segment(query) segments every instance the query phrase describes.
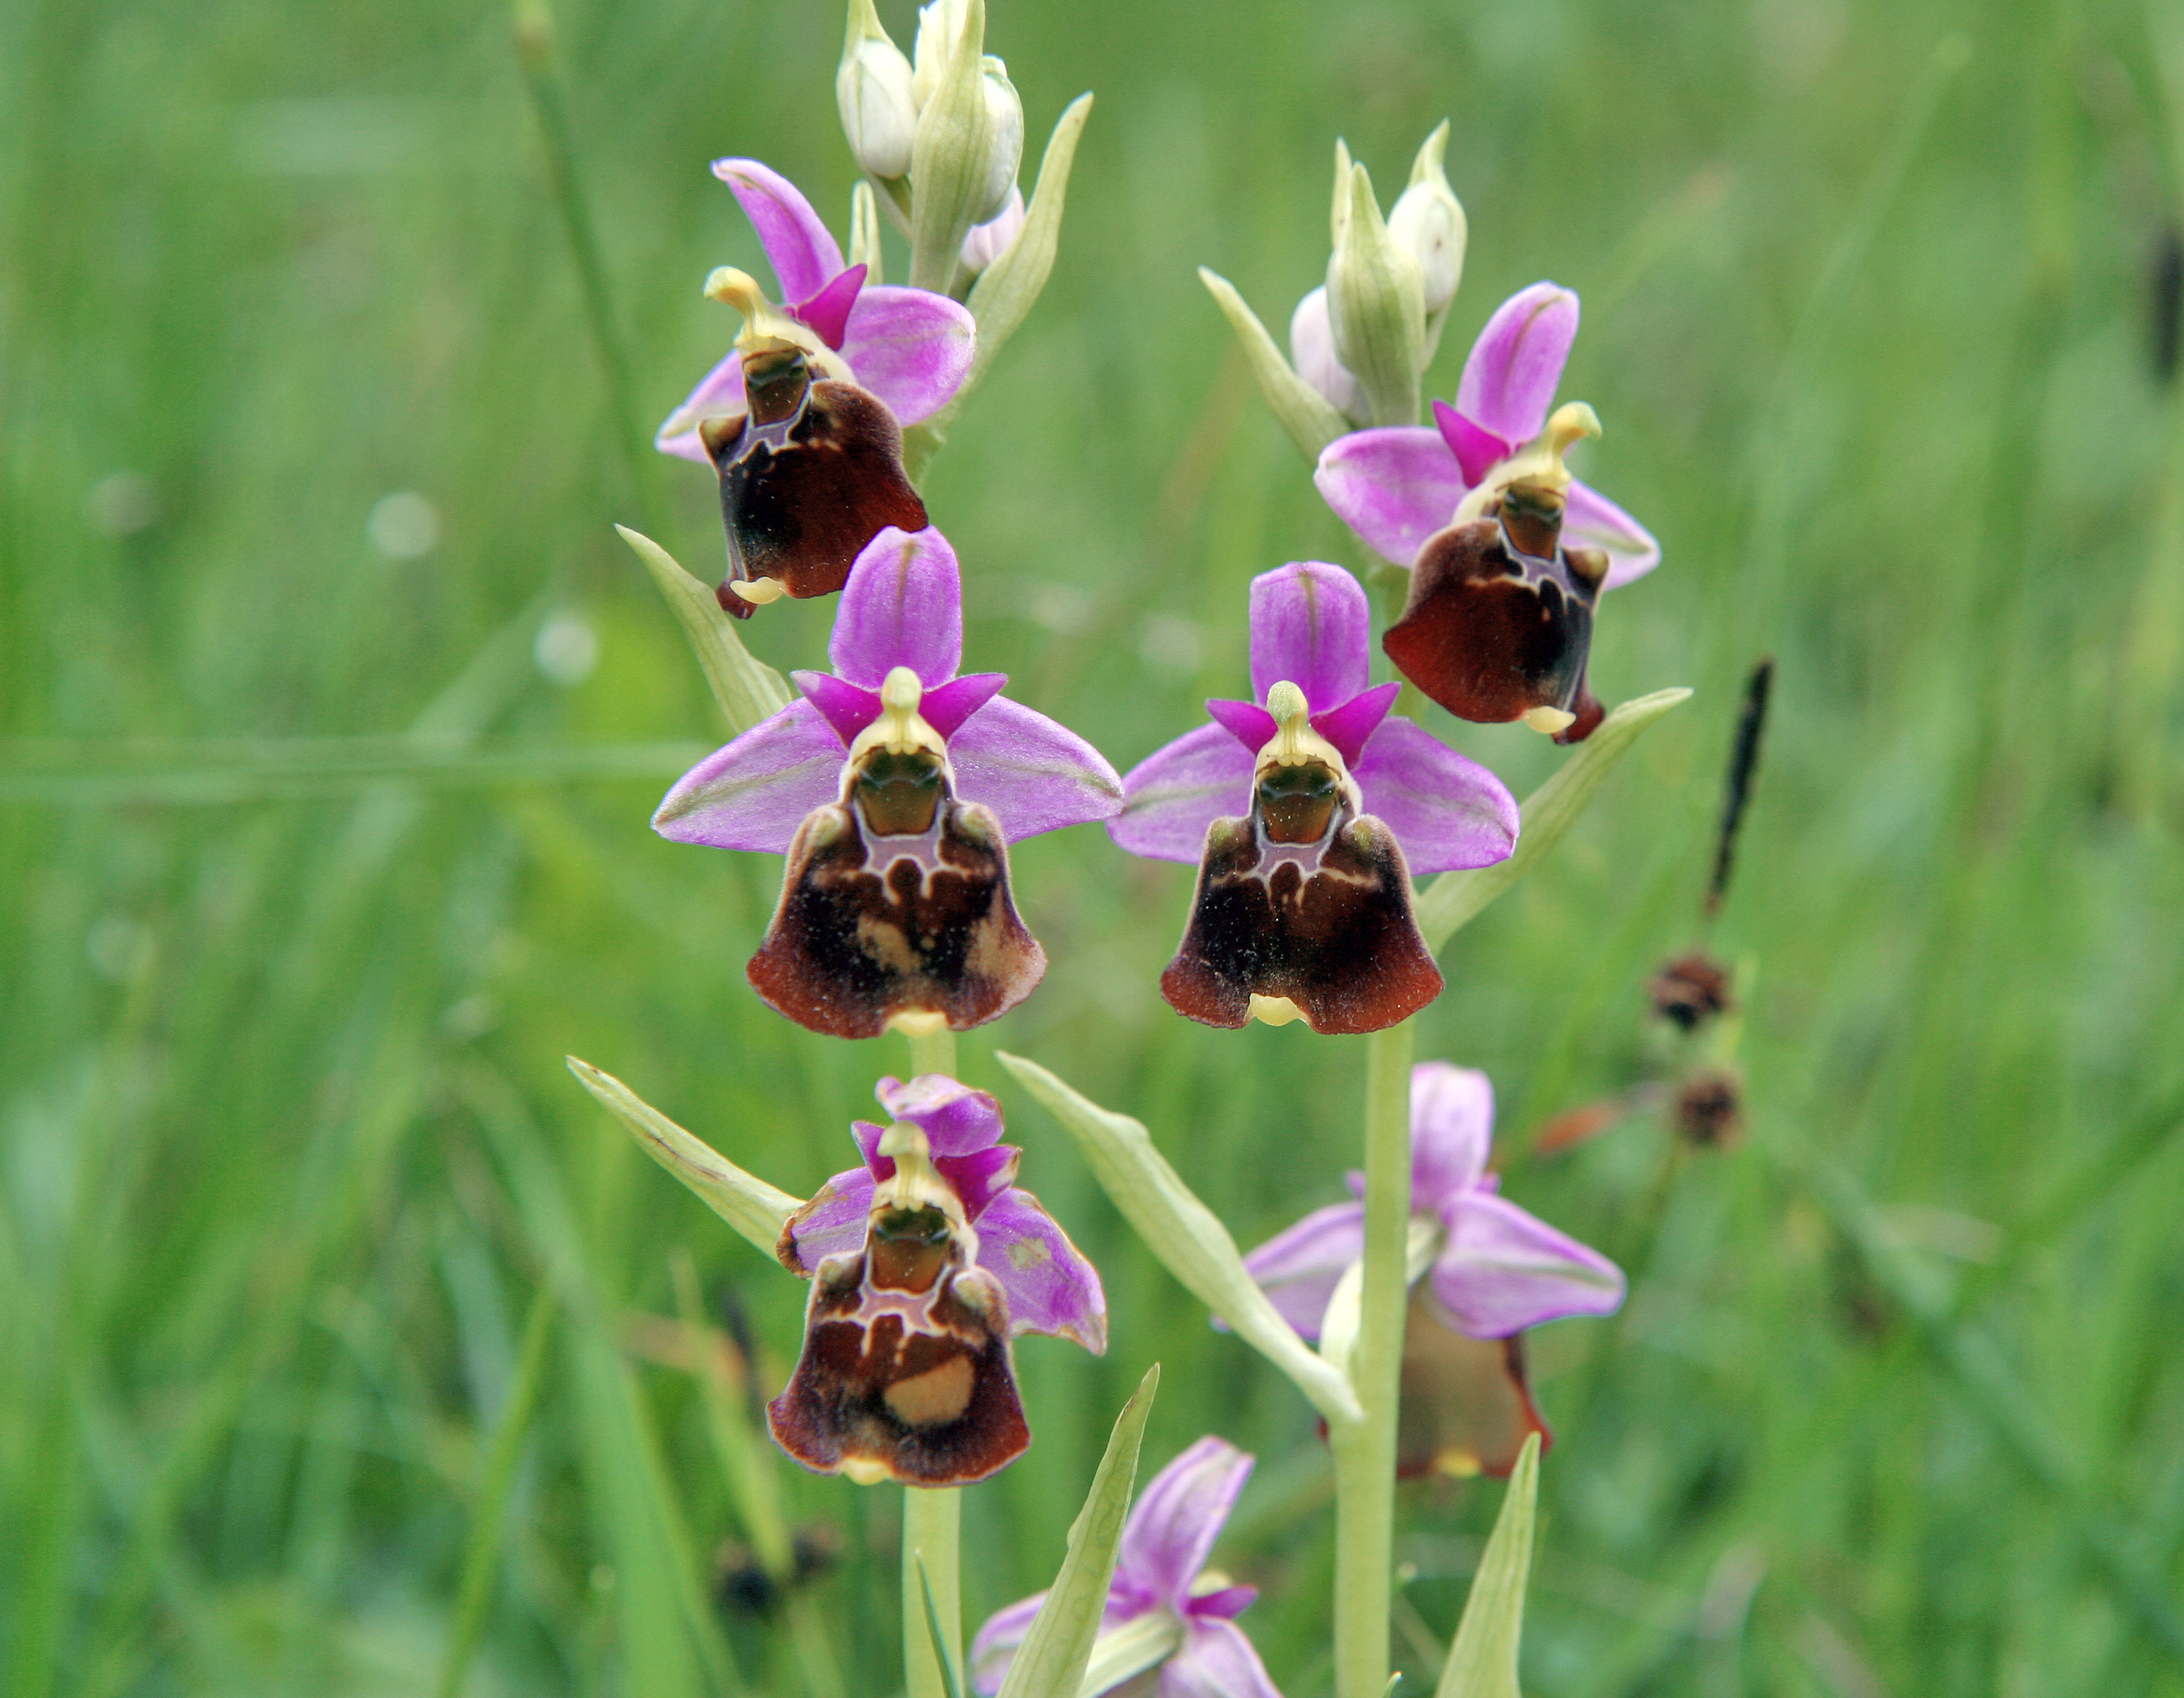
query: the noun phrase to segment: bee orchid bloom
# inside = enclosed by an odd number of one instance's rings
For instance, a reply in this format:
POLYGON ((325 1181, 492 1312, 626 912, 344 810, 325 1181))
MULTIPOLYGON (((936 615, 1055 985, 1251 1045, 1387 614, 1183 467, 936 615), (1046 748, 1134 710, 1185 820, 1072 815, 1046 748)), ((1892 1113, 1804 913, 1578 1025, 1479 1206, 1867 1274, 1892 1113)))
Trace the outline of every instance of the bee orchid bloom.
POLYGON ((1186 1016, 1220 1026, 1304 1017, 1318 1032, 1365 1032, 1394 1024, 1434 998, 1443 983, 1412 919, 1410 874, 1494 864, 1513 852, 1520 820, 1515 802, 1496 778, 1407 719, 1390 717, 1400 684, 1369 685, 1370 608, 1362 588, 1339 566, 1296 561, 1255 578, 1251 591, 1252 701, 1209 701, 1212 722, 1156 752, 1124 779, 1124 808, 1108 827, 1119 846, 1137 855, 1201 864, 1198 896, 1182 947, 1163 977, 1163 993, 1186 1016))
POLYGON ((934 1073, 908 1081, 883 1078, 875 1092, 892 1124, 853 1123, 864 1164, 834 1176, 784 1225, 777 1254, 790 1271, 812 1281, 805 1343, 789 1385, 768 1409, 774 1438, 805 1466, 869 1483, 886 1477, 927 1487, 966 1483, 994 1473, 1028 1448, 1030 1438, 1014 1380, 1010 1340, 1029 1332, 1067 1337, 1098 1354, 1106 1349, 1106 1301, 1097 1274, 1032 1194, 1013 1186, 1021 1151, 1000 1142, 1003 1118, 994 1098, 934 1073))
POLYGON ((1601 594, 1640 578, 1659 562, 1659 545, 1628 513, 1563 471, 1559 455, 1578 435, 1598 433, 1589 408, 1549 411, 1580 322, 1577 295, 1544 282, 1522 291, 1498 309, 1471 350, 1454 405, 1435 402, 1435 427, 1390 427, 1340 437, 1323 452, 1314 480, 1327 502, 1376 553, 1413 570, 1410 600, 1384 644, 1397 667, 1430 697, 1460 717, 1488 723, 1523 718, 1571 742, 1585 736, 1602 715, 1584 684, 1594 610, 1601 594))
MULTIPOLYGON (((1234 1621, 1257 1596, 1256 1587, 1237 1584, 1204 1566, 1253 1468, 1255 1458, 1210 1435, 1185 1450, 1145 1486, 1126 1521, 1095 1649, 1080 1698, 1115 1690, 1156 1669, 1144 1685, 1131 1684, 1128 1691, 1161 1698, 1281 1698, 1251 1643, 1234 1621)), ((1042 1592, 992 1616, 975 1637, 971 1655, 972 1685, 981 1695, 996 1694, 1046 1595, 1042 1592)))
MULTIPOLYGON (((1568 1315, 1613 1314, 1624 1299, 1625 1279, 1613 1263, 1498 1195, 1498 1177, 1487 1170, 1494 1110, 1491 1085, 1482 1072, 1432 1061, 1412 1070, 1411 1104, 1413 1208, 1410 1276, 1414 1290, 1406 1333, 1400 1460, 1407 1475, 1433 1472, 1507 1473, 1528 1432, 1547 1435, 1526 1387, 1520 1335, 1527 1329, 1568 1315)), ((1317 1340, 1335 1288, 1364 1249, 1364 1204, 1355 1200, 1319 1209, 1247 1254, 1245 1265, 1285 1319, 1307 1340, 1317 1340)), ((1351 1175, 1351 1189, 1362 1196, 1362 1176, 1351 1175)))
POLYGON ((720 478, 729 570, 717 592, 722 609, 740 618, 778 596, 811 597, 839 590, 860 550, 885 526, 922 530, 928 516, 902 466, 900 425, 928 418, 951 399, 967 374, 976 333, 967 308, 926 290, 865 286, 866 266, 844 267, 833 238, 794 185, 755 160, 724 159, 715 164, 755 224, 788 301, 777 308, 744 272, 722 267, 708 281, 706 294, 737 308, 745 322, 733 349, 661 427, 655 443, 664 451, 713 464, 720 478))
POLYGON ((866 546, 848 580, 829 646, 834 673, 793 674, 803 697, 744 733, 679 779, 655 814, 654 828, 671 840, 788 857, 781 902, 748 976, 770 1006, 816 1031, 850 1037, 878 1036, 892 1023, 914 1030, 964 1029, 994 1018, 1028 994, 1044 973, 1045 955, 1018 920, 1010 893, 1006 844, 1063 826, 1108 818, 1121 803, 1121 780, 1092 746, 1055 722, 1000 695, 1005 674, 957 675, 961 653, 961 584, 956 554, 939 532, 888 529, 866 546))

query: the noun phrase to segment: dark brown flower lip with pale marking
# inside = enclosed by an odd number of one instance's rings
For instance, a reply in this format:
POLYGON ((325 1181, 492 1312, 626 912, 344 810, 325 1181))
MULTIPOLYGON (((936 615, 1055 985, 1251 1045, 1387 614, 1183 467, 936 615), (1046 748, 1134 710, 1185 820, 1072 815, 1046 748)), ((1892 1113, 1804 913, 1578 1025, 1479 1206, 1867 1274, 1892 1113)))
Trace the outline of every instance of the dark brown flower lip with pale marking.
POLYGON ((718 472, 729 569, 716 595, 724 612, 749 618, 759 601, 783 594, 800 600, 841 590, 861 550, 889 525, 913 533, 926 528, 927 511, 903 469, 900 428, 883 400, 850 380, 813 377, 805 355, 794 347, 766 347, 744 355, 747 411, 702 425, 699 438, 718 472))

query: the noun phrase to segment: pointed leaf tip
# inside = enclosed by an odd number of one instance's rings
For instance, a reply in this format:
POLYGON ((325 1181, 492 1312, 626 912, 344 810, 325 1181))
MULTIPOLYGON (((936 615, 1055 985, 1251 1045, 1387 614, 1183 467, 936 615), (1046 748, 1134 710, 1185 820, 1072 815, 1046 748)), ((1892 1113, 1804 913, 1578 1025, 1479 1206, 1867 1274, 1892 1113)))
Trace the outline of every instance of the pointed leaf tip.
POLYGON ((614 528, 644 565, 695 653, 716 700, 734 734, 739 734, 788 704, 792 694, 780 673, 749 654, 713 592, 686 572, 664 548, 640 532, 618 524, 614 528))
POLYGON ((1520 1698, 1518 1673, 1524 1600, 1535 1533, 1540 1438, 1536 1432, 1528 1437, 1509 1481, 1501 1512, 1483 1556, 1436 1692, 1436 1698, 1520 1698))

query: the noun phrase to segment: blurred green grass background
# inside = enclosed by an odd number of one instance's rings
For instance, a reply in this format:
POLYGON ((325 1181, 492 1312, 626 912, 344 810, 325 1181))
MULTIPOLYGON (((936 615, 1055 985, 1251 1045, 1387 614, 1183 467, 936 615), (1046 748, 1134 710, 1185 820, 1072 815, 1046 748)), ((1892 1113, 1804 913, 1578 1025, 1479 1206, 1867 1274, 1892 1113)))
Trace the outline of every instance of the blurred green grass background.
MULTIPOLYGON (((1549 1117, 1638 1078, 1647 1064, 1641 982, 1695 934, 1720 766, 1742 672, 1778 656, 1778 706, 1736 885, 1716 946, 1748 964, 1744 1146, 1679 1159, 1656 1127, 1513 1170, 1512 1194, 1628 1262, 1634 1293, 1612 1322, 1566 1322, 1535 1335, 1535 1382, 1557 1438, 1529 1622, 1528 1684, 1551 1695, 2184 1693, 2184 435, 2151 354, 2147 276, 2174 226, 2184 20, 2172 5, 1904 0, 1473 0, 1087 6, 1000 1, 989 41, 1024 93, 1034 151, 1059 110, 1085 87, 1097 103, 1049 292, 955 433, 927 489, 971 593, 967 657, 1091 737, 1120 767, 1243 679, 1245 584, 1285 558, 1363 563, 1251 392, 1193 268, 1208 264, 1279 327, 1323 262, 1332 138, 1341 133, 1391 197, 1412 149, 1445 115, 1450 172, 1473 220, 1463 288, 1429 389, 1446 394, 1473 333, 1512 289, 1550 276, 1583 293, 1566 394, 1598 407, 1586 472, 1658 533, 1666 564, 1607 605, 1593 680, 1609 701, 1688 682, 1700 695, 1652 734, 1542 869, 1459 937, 1419 1053, 1485 1068, 1511 1149, 1549 1117)), ((778 1628, 710 1602, 717 1550, 739 1538, 693 1381, 644 1321, 674 1315, 673 1257, 749 1315, 769 1393, 786 1377, 803 1293, 650 1166, 563 1070, 573 1051, 627 1081, 753 1170, 803 1190, 850 1159, 846 1123, 907 1058, 812 1038, 777 1019, 741 979, 777 866, 666 844, 645 820, 688 755, 718 738, 699 676, 660 602, 608 526, 656 534, 702 578, 715 568, 711 479, 631 453, 594 344, 505 14, 494 7, 25 0, 0 12, 0 1686, 8 1694, 398 1694, 433 1690, 488 1453, 538 1292, 560 1294, 467 1690, 632 1695, 800 1691, 778 1628)), ((1296 1029, 1215 1034, 1159 1002, 1156 976, 1180 930, 1186 869, 1125 863, 1095 829, 1027 846, 1019 899, 1054 962, 1023 1009, 966 1042, 962 1071, 1001 1093, 1027 1180, 1100 1262, 1115 1314, 1106 1360, 1030 1339, 1021 1349, 1032 1455, 967 1502, 966 1606, 972 1622, 1047 1581, 1109 1421, 1145 1366, 1166 1365, 1148 1466, 1206 1430, 1256 1449, 1261 1467, 1218 1561, 1266 1589, 1246 1622, 1290 1698, 1327 1690, 1328 1469, 1303 1404, 1132 1242, 1052 1122, 990 1060, 996 1043, 1141 1117, 1246 1244, 1339 1193, 1355 1155, 1361 1047, 1296 1029)), ((850 162, 834 122, 832 5, 565 4, 555 75, 627 366, 649 424, 716 358, 733 328, 697 295, 710 266, 759 261, 707 159, 755 153, 800 182, 838 224, 850 162)), ((838 1558, 808 1606, 827 1621, 850 1692, 897 1684, 897 1497, 782 1470, 794 1516, 838 1558)), ((1419 1680, 1452 1625, 1499 1489, 1407 1490, 1400 1656, 1419 1680)), ((1542 739, 1436 720, 1524 794, 1561 758, 1542 739)), ((770 608, 749 629, 786 668, 821 653, 830 606, 770 608)))

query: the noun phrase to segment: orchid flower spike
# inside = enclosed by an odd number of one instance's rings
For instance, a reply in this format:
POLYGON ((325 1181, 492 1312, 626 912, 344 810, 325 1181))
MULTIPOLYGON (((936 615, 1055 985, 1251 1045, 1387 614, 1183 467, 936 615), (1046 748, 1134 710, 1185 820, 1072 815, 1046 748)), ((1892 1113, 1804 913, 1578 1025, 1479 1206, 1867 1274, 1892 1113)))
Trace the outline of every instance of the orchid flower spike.
MULTIPOLYGON (((1099 1634, 1080 1698, 1115 1690, 1133 1681, 1128 1690, 1156 1698, 1282 1698, 1235 1619, 1258 1594, 1205 1564, 1251 1472, 1256 1459, 1216 1436, 1206 1436, 1184 1451, 1148 1483, 1128 1516, 1099 1634)), ((992 1616, 976 1635, 971 1654, 972 1684, 979 1694, 995 1695, 1047 1595, 1042 1592, 992 1616)))
POLYGON ((1123 779, 1124 805, 1108 829, 1119 846, 1134 855, 1201 864, 1195 903, 1183 943, 1162 983, 1177 1010, 1207 1024, 1240 1027, 1254 1016, 1277 1023, 1302 1016, 1319 1032, 1364 1032, 1396 1023, 1437 996, 1443 983, 1412 919, 1411 874, 1490 866, 1513 852, 1520 820, 1514 799, 1494 775, 1391 712, 1400 684, 1368 685, 1370 607, 1362 586, 1337 565, 1295 561, 1253 580, 1251 595, 1252 701, 1209 701, 1211 723, 1154 753, 1123 779))
MULTIPOLYGON (((1499 1196, 1498 1176, 1488 1171, 1494 1109, 1492 1086, 1484 1073, 1436 1061, 1417 1065, 1412 1075, 1412 1215, 1409 1276, 1413 1288, 1405 1334, 1398 1467, 1407 1477, 1433 1472, 1507 1474, 1529 1433, 1552 1442, 1526 1383, 1521 1335, 1525 1330, 1562 1317, 1613 1314, 1625 1297, 1624 1276, 1610 1261, 1499 1196)), ((1321 1209, 1248 1254, 1244 1264, 1286 1320, 1308 1340, 1318 1339, 1337 1288, 1364 1250, 1364 1204, 1355 1200, 1321 1209)), ((1350 1187, 1362 1198, 1362 1175, 1351 1175, 1350 1187)))
POLYGON ((1459 717, 1479 722, 1525 721, 1566 742, 1581 740, 1603 716, 1585 679, 1595 609, 1601 595, 1646 573, 1659 561, 1658 544, 1628 513, 1568 474, 1561 456, 1580 438, 1599 433, 1596 418, 1580 403, 1549 411, 1580 321, 1577 295, 1544 282, 1524 290, 1498 308, 1471 350, 1454 405, 1435 401, 1435 427, 1394 427, 1356 432, 1332 442, 1321 455, 1314 480, 1328 504, 1379 555, 1412 571, 1409 600, 1383 645, 1400 670, 1432 699, 1459 717))
POLYGON ((1000 695, 1005 674, 957 675, 961 656, 961 582, 956 554, 939 531, 889 529, 863 550, 844 589, 829 649, 834 672, 793 674, 802 696, 713 754, 675 784, 654 818, 655 829, 674 841, 788 856, 782 898, 748 977, 770 1006, 813 1030, 848 1037, 875 1036, 893 1024, 910 1030, 965 1029, 996 1017, 1031 992, 1044 973, 1045 956, 1018 919, 1011 896, 1006 844, 1063 826, 1108 818, 1121 804, 1121 781, 1096 750, 1058 723, 1000 695))
POLYGON ((805 1466, 870 1483, 886 1477, 927 1487, 966 1483, 991 1475, 1028 1449, 1030 1438, 1014 1380, 1011 1339, 1030 1332, 1069 1338, 1096 1354, 1106 1349, 1105 1297, 1096 1272, 1032 1194, 1013 1185, 1021 1151, 1000 1142, 1003 1122, 996 1100, 940 1074, 881 1081, 875 1092, 891 1124, 853 1123, 863 1165, 835 1176, 784 1225, 777 1253, 790 1271, 812 1281, 803 1350, 788 1386, 768 1409, 775 1439, 805 1466))

